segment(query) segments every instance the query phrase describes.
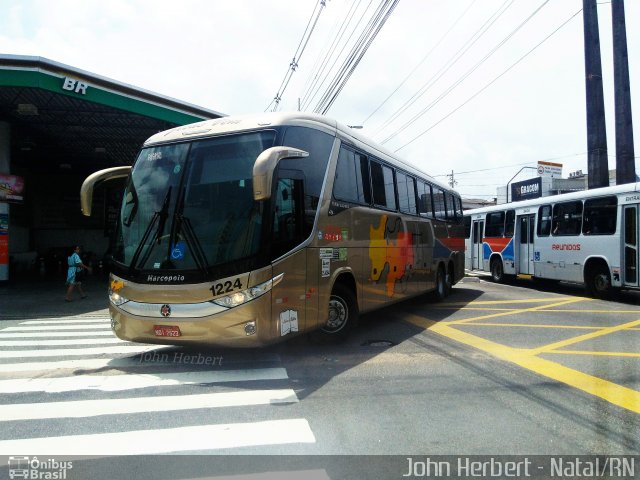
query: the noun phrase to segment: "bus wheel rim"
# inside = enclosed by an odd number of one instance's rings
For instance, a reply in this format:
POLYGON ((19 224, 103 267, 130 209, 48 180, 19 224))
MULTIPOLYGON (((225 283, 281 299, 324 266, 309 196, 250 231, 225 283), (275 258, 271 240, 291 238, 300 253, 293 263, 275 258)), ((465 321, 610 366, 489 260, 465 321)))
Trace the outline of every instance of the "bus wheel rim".
POLYGON ((345 302, 341 298, 332 296, 329 302, 328 317, 329 317, 326 325, 324 329, 329 332, 336 332, 342 329, 346 324, 348 320, 348 310, 345 302))
POLYGON ((601 292, 606 292, 609 286, 609 282, 606 274, 600 273, 595 276, 594 280, 594 284, 596 291, 601 292))

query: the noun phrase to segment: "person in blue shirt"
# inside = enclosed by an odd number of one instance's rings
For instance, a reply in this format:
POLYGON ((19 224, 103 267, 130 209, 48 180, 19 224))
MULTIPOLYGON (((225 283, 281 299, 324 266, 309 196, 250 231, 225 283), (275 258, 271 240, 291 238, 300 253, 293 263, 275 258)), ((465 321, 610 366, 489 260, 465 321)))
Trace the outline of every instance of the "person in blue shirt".
POLYGON ((82 299, 88 297, 82 288, 82 282, 76 278, 77 273, 83 270, 90 271, 90 268, 83 264, 80 255, 80 246, 75 246, 73 254, 68 257, 68 270, 66 282, 67 288, 67 292, 64 300, 71 303, 72 299, 71 296, 76 285, 80 294, 82 299))

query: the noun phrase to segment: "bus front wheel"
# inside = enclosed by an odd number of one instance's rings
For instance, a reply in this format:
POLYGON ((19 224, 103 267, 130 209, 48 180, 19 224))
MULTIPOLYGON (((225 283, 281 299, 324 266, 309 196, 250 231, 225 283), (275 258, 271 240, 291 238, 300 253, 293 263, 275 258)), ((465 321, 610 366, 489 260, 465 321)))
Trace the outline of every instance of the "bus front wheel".
POLYGON ((325 326, 321 328, 321 332, 335 338, 346 336, 351 328, 357 323, 358 315, 358 307, 353 292, 345 286, 340 284, 336 284, 331 294, 328 307, 328 318, 325 326))
POLYGON ((450 289, 450 282, 443 266, 440 266, 437 271, 436 278, 436 284, 435 295, 437 300, 440 301, 446 298, 449 293, 450 289))
POLYGON ((504 269, 502 261, 498 258, 494 258, 491 262, 490 268, 491 276, 494 281, 498 283, 502 283, 505 278, 504 273, 504 269))

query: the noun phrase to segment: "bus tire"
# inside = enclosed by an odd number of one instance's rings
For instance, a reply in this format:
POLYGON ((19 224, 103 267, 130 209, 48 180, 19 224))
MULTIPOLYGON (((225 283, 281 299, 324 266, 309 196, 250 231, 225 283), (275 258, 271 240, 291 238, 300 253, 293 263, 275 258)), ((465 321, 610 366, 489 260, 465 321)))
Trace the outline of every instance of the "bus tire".
POLYGON ((435 295, 436 300, 440 301, 444 300, 447 296, 449 292, 447 285, 447 275, 443 266, 441 264, 438 268, 436 276, 435 295))
POLYGON ((494 282, 499 283, 503 283, 505 280, 504 267, 502 262, 500 258, 494 257, 491 261, 490 268, 491 276, 494 282))
POLYGON ((346 337, 353 326, 357 324, 359 314, 356 300, 354 294, 351 289, 339 283, 334 286, 329 300, 328 317, 326 325, 320 329, 321 333, 328 337, 339 339, 346 337))
POLYGON ((585 282, 589 294, 597 298, 603 299, 607 299, 611 297, 613 290, 610 273, 608 267, 604 264, 597 264, 587 271, 585 282))

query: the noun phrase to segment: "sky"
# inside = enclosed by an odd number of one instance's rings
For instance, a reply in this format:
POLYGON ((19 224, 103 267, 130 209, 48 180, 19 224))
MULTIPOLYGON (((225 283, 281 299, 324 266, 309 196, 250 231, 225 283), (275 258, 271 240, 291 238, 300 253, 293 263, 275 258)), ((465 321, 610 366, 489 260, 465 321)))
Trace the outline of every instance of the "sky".
MULTIPOLYGON (((326 115, 348 125, 361 126, 361 132, 434 177, 449 183, 452 171, 456 189, 466 198, 492 199, 497 187, 534 176, 538 160, 563 164, 563 177, 577 170, 587 171, 587 153, 582 0, 399 0, 326 115)), ((228 115, 272 111, 276 94, 282 93, 278 111, 314 110, 381 0, 326 0, 322 9, 316 0, 75 0, 0 0, 0 54, 39 56, 228 115), (281 87, 295 56, 298 64, 283 92, 281 87)), ((601 0, 598 9, 610 170, 615 168, 615 132, 611 19, 611 4, 601 0)), ((625 0, 636 165, 640 150, 640 92, 633 89, 640 81, 640 0, 625 0)))

